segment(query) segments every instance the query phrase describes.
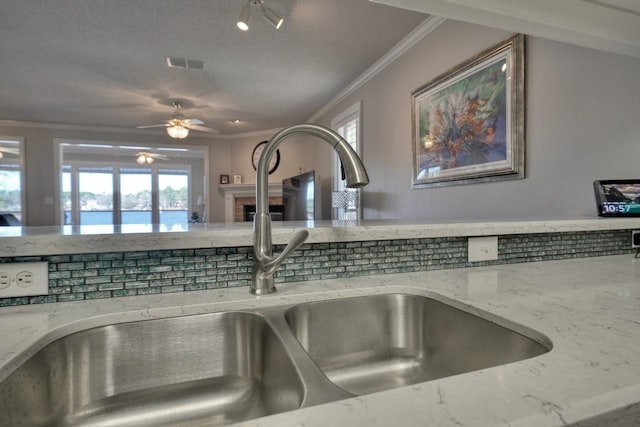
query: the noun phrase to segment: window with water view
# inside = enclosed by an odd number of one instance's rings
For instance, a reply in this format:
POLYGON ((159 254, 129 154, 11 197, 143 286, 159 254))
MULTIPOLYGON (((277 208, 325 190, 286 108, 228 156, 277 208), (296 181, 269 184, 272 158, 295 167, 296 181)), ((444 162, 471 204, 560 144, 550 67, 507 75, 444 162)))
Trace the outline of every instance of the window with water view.
POLYGON ((0 216, 0 225, 19 225, 22 221, 23 213, 22 200, 23 196, 22 191, 21 143, 21 140, 4 139, 0 139, 0 216))
MULTIPOLYGON (((182 157, 178 163, 178 154, 172 165, 167 161, 139 165, 131 154, 114 165, 102 165, 97 162, 91 163, 91 147, 71 148, 63 144, 63 154, 66 148, 68 160, 63 161, 61 180, 61 197, 65 225, 123 225, 121 226, 159 224, 161 230, 184 230, 197 208, 193 202, 194 196, 192 178, 194 168, 204 173, 204 155, 182 157), (82 156, 77 156, 76 151, 83 152, 82 156), (83 156, 86 160, 75 160, 83 156)), ((205 212, 199 212, 198 218, 200 221, 205 212)), ((101 151, 105 150, 104 146, 99 146, 101 151)))

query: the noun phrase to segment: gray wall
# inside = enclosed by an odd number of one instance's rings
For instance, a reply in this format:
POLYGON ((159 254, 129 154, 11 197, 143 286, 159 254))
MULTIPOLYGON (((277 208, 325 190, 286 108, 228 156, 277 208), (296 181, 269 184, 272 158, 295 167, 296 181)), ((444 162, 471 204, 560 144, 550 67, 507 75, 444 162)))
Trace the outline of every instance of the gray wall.
POLYGON ((436 76, 508 36, 507 32, 448 20, 390 66, 342 102, 320 120, 329 125, 331 118, 361 99, 363 107, 363 158, 370 174, 371 184, 364 189, 364 219, 533 219, 591 217, 596 214, 591 182, 596 179, 640 178, 640 116, 637 105, 640 98, 640 60, 532 37, 527 37, 526 132, 526 179, 464 186, 411 190, 411 92, 436 76))

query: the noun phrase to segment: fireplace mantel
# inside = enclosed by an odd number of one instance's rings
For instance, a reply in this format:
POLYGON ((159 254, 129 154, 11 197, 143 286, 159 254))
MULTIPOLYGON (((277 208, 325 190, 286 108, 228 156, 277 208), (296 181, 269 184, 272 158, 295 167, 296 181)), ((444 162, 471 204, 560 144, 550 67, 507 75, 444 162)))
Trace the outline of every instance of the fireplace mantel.
MULTIPOLYGON (((255 183, 251 184, 228 184, 219 186, 220 190, 223 192, 225 200, 225 222, 229 223, 235 221, 235 199, 240 198, 255 197, 256 190, 255 183)), ((277 183, 268 183, 268 194, 269 198, 276 197, 286 199, 285 191, 281 182, 277 183)))

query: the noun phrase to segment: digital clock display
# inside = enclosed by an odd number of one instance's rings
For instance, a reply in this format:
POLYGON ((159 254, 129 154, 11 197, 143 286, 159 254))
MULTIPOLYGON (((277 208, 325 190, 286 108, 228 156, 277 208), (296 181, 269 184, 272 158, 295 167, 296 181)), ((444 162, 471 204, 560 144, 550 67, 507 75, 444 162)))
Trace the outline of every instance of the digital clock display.
POLYGON ((594 181, 594 187, 599 216, 640 216, 640 180, 612 180, 608 181, 594 181))

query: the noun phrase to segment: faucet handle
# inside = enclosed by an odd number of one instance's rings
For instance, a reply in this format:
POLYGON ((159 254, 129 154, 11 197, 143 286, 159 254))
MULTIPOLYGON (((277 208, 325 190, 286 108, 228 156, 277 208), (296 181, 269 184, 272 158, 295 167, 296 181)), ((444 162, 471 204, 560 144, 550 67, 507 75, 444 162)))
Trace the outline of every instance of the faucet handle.
POLYGON ((293 252, 297 249, 305 242, 309 235, 308 230, 304 229, 298 231, 290 240, 287 245, 284 249, 278 256, 267 263, 264 267, 265 270, 271 270, 275 271, 280 264, 293 252))

